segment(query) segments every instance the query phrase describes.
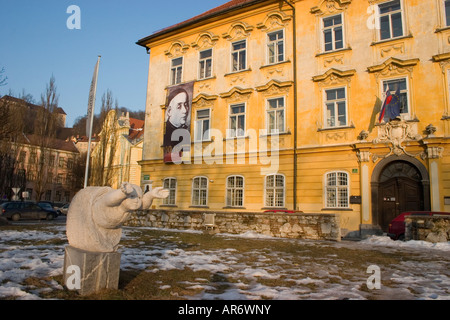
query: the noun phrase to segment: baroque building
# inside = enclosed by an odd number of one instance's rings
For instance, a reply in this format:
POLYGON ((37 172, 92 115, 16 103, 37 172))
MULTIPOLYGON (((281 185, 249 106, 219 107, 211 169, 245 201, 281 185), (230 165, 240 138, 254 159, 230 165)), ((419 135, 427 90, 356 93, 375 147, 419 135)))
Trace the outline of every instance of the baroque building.
POLYGON ((202 210, 206 212, 259 212, 269 210, 289 210, 310 213, 333 213, 339 215, 343 235, 355 236, 388 230, 388 223, 403 211, 421 210, 450 211, 449 105, 450 99, 450 0, 283 0, 234 0, 140 40, 136 43, 146 48, 150 59, 141 185, 163 186, 171 191, 169 198, 154 206, 166 210, 202 210), (389 95, 397 100, 398 114, 381 116, 382 107, 389 95), (169 144, 165 137, 169 132, 173 143, 169 144), (172 121, 177 116, 181 121, 172 121))

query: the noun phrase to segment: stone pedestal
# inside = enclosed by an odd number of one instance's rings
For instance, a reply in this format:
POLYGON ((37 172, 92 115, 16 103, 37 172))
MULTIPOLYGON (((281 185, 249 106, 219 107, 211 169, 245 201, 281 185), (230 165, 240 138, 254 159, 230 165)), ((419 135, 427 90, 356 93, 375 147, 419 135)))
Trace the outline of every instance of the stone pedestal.
POLYGON ((65 249, 64 272, 64 285, 70 290, 76 290, 82 295, 88 295, 99 291, 103 289, 118 289, 121 254, 116 252, 114 253, 101 253, 85 251, 68 245, 65 249))

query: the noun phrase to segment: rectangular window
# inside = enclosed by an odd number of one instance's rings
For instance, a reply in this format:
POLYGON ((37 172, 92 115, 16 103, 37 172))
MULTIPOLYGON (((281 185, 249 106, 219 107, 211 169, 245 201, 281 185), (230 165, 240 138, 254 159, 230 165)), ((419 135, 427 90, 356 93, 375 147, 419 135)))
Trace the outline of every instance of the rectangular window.
POLYGON ((196 118, 194 132, 195 141, 206 141, 210 140, 210 125, 211 121, 210 116, 210 109, 207 109, 203 110, 198 110, 196 114, 196 118))
POLYGON ((182 57, 181 57, 179 58, 173 59, 171 63, 171 85, 181 84, 182 80, 183 59, 182 57))
POLYGON ((338 89, 325 90, 326 100, 325 106, 326 112, 326 126, 329 128, 347 126, 347 111, 346 88, 340 88, 338 89))
POLYGON ((378 5, 380 17, 380 39, 382 40, 394 38, 403 36, 404 34, 403 30, 402 11, 400 0, 395 0, 378 5))
POLYGON ((45 194, 45 200, 47 201, 51 201, 52 190, 47 190, 45 194))
POLYGON ((344 48, 343 30, 343 26, 342 15, 340 14, 331 17, 325 18, 323 20, 324 47, 324 52, 336 50, 344 48))
POLYGON ((450 26, 450 0, 445 0, 444 2, 445 12, 445 16, 446 26, 450 26))
POLYGON ((238 104, 240 105, 235 105, 230 107, 230 114, 229 137, 241 137, 245 136, 245 104, 238 104))
POLYGON ((400 114, 402 115, 406 115, 410 113, 409 103, 408 94, 409 96, 407 82, 406 78, 400 78, 402 79, 389 80, 383 81, 383 91, 385 94, 389 88, 390 93, 393 95, 397 92, 397 89, 400 89, 400 114))
POLYGON ((244 178, 240 176, 230 176, 227 180, 227 193, 226 200, 227 206, 232 207, 241 207, 243 206, 244 184, 244 178))
POLYGON ((192 205, 197 206, 206 206, 207 204, 208 188, 208 179, 204 177, 197 177, 193 179, 192 194, 192 205))
POLYGON ((270 175, 266 177, 266 190, 265 207, 284 207, 284 196, 285 180, 283 175, 270 175))
POLYGON ((166 205, 175 205, 176 203, 176 196, 177 180, 174 178, 165 178, 163 183, 164 189, 168 190, 169 192, 169 196, 163 200, 163 204, 166 205))
POLYGON ((212 49, 208 49, 210 50, 201 51, 199 55, 200 55, 199 60, 199 78, 202 79, 206 79, 212 77, 212 49))
POLYGON ((283 98, 269 99, 267 109, 267 124, 268 128, 267 129, 269 134, 276 133, 281 133, 285 132, 285 101, 284 96, 283 98))
POLYGON ((243 41, 239 41, 232 44, 232 71, 234 72, 241 71, 246 69, 246 40, 241 40, 243 41))
POLYGON ((72 158, 69 158, 67 162, 67 168, 69 169, 73 169, 74 161, 72 158))
POLYGON ((64 168, 65 164, 65 158, 60 157, 59 160, 59 168, 64 168))
POLYGON ((335 172, 327 174, 326 179, 326 208, 349 208, 349 187, 348 174, 344 172, 335 172))
POLYGON ((268 60, 269 64, 273 64, 277 63, 282 62, 285 60, 284 55, 285 57, 284 50, 284 32, 282 30, 268 34, 268 60))

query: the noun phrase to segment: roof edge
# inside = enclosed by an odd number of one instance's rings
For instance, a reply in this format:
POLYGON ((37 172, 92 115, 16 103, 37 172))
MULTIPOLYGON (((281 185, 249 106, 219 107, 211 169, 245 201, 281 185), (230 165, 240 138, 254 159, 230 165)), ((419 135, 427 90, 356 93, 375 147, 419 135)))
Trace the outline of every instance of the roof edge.
MULTIPOLYGON (((272 2, 283 1, 281 0, 256 0, 247 2, 228 8, 215 12, 203 16, 207 11, 194 17, 174 25, 168 27, 154 33, 137 41, 136 44, 146 48, 146 44, 150 41, 154 39, 169 33, 198 24, 207 20, 212 19, 225 14, 242 9, 259 4, 265 2, 274 1, 272 2)), ((209 11, 214 10, 214 8, 210 10, 209 11)))

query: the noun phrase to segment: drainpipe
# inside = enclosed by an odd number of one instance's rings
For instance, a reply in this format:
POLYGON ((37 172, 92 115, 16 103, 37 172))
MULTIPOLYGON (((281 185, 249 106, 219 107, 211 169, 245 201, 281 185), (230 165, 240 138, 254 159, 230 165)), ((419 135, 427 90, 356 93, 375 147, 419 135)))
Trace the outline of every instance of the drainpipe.
POLYGON ((294 180, 293 185, 293 210, 296 211, 297 209, 297 182, 298 178, 297 173, 298 165, 297 160, 298 156, 297 153, 298 131, 297 132, 298 126, 298 121, 297 117, 298 111, 298 102, 297 95, 298 91, 297 89, 298 85, 297 80, 297 54, 296 50, 297 48, 296 25, 296 11, 294 6, 287 0, 282 0, 293 9, 293 58, 294 80, 294 137, 293 160, 294 164, 293 173, 294 180))

